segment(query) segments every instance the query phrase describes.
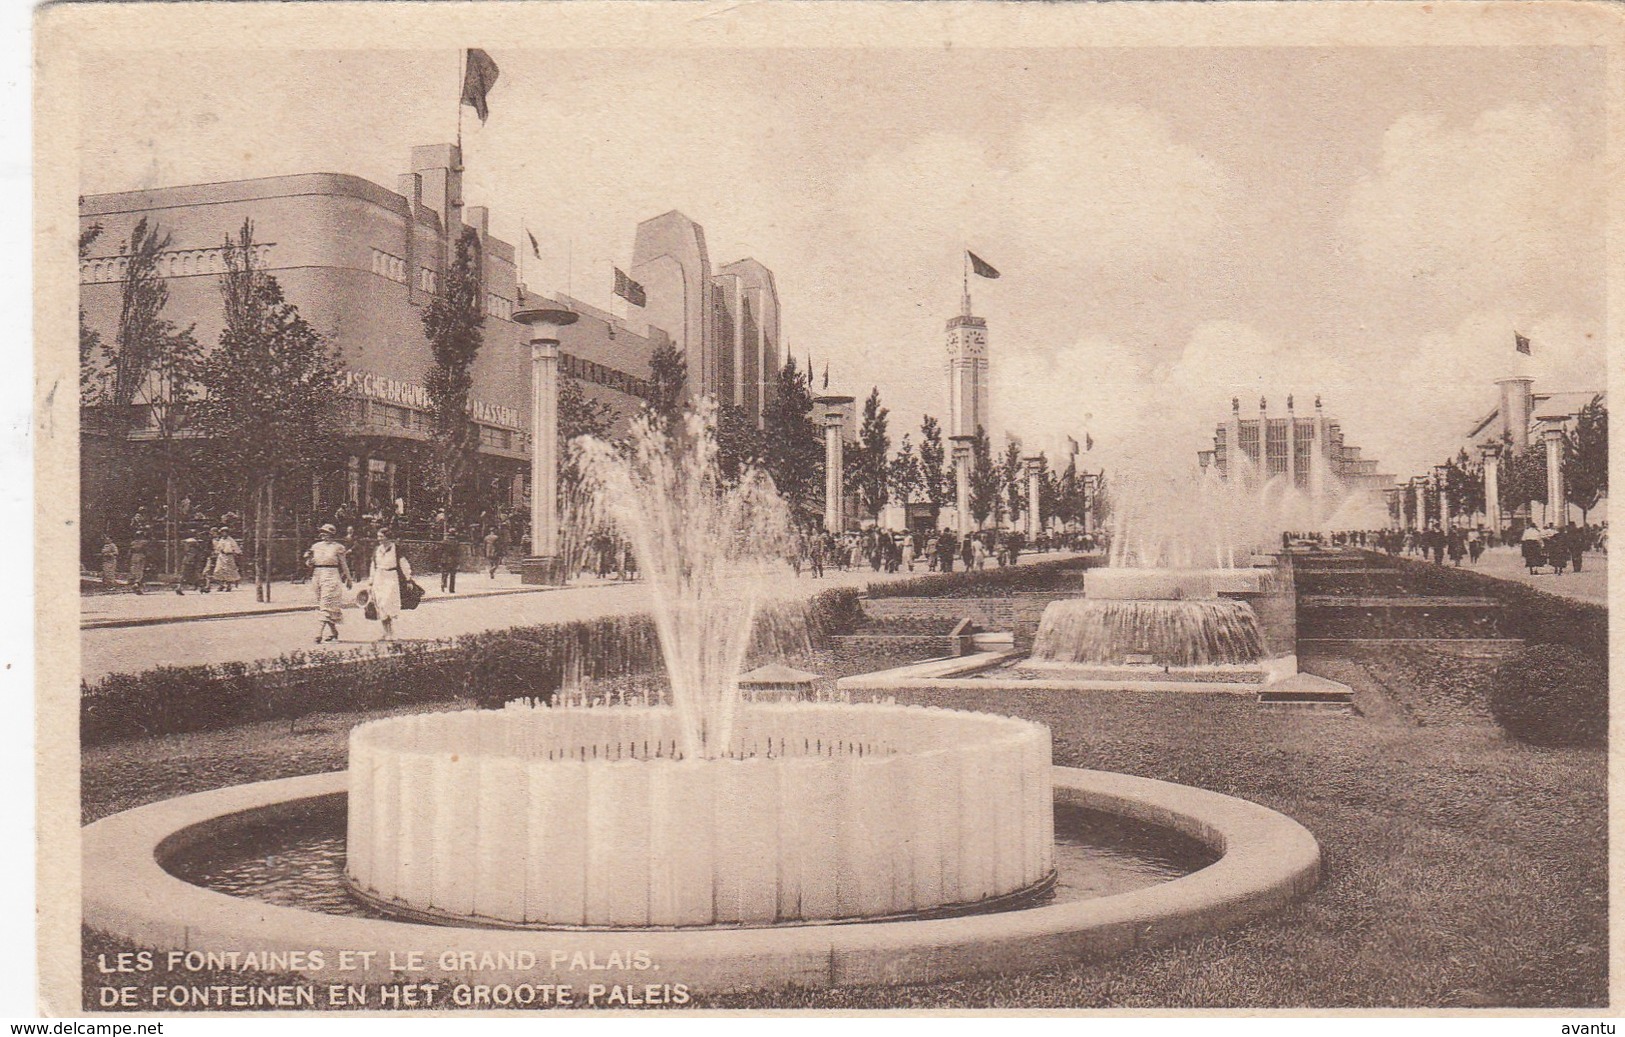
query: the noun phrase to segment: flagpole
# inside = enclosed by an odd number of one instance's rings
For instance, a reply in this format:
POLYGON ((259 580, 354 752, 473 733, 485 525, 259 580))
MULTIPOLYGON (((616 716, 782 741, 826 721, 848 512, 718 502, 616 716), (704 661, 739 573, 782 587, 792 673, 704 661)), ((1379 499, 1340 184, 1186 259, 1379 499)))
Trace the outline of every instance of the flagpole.
POLYGON ((459 161, 461 156, 462 138, 462 119, 464 79, 466 73, 467 53, 466 49, 459 49, 458 54, 459 65, 458 72, 459 85, 457 93, 456 145, 459 153, 459 161))

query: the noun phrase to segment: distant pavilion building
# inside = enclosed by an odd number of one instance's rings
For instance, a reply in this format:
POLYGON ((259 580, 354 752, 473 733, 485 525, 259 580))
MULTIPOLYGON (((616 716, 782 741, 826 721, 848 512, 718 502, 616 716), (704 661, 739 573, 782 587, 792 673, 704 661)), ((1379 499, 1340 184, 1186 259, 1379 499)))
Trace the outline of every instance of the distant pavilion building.
POLYGON ((1222 477, 1229 478, 1243 456, 1264 479, 1286 475, 1292 485, 1308 493, 1316 490, 1315 480, 1333 476, 1345 489, 1370 491, 1379 495, 1393 485, 1396 476, 1379 471, 1380 461, 1363 457, 1361 448, 1346 441, 1339 420, 1325 413, 1320 396, 1315 397, 1312 414, 1300 414, 1296 409, 1294 396, 1286 396, 1285 415, 1269 413, 1267 398, 1261 398, 1256 416, 1243 417, 1241 399, 1233 398, 1230 420, 1216 425, 1212 449, 1198 452, 1202 469, 1214 468, 1222 477))

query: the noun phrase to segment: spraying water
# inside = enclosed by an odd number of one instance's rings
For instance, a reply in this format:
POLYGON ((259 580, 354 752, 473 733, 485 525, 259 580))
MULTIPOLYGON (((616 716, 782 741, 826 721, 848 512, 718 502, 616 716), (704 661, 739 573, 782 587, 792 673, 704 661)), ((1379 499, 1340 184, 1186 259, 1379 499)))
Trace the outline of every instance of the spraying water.
POLYGON ((704 407, 668 432, 658 417, 638 417, 624 446, 583 437, 574 444, 590 510, 629 541, 651 595, 653 614, 677 719, 679 749, 685 759, 715 759, 728 754, 740 701, 737 679, 752 643, 768 582, 781 575, 791 532, 789 509, 766 474, 747 466, 733 482, 723 478, 718 466, 712 407, 704 407))

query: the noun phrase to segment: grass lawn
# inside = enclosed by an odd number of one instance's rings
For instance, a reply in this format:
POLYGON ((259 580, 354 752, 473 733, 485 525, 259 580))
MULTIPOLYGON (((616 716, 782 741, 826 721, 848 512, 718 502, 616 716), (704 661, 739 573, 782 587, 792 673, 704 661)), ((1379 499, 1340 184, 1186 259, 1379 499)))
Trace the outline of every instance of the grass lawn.
MULTIPOLYGON (((1318 836, 1324 853, 1322 886, 1278 915, 1240 928, 1110 960, 1033 973, 914 987, 842 990, 705 999, 697 1007, 730 1008, 1430 1007, 1597 1007, 1607 996, 1606 760, 1604 751, 1520 747, 1486 725, 1425 726, 1349 716, 1262 710, 1252 702, 1172 693, 898 692, 899 701, 1017 714, 1052 726, 1057 764, 1113 770, 1194 785, 1260 802, 1297 819, 1318 836)), ((225 785, 341 768, 348 728, 363 715, 325 715, 303 719, 290 735, 286 721, 91 748, 83 753, 83 814, 86 821, 145 802, 225 785)), ((87 933, 87 950, 106 946, 97 934, 87 933)))

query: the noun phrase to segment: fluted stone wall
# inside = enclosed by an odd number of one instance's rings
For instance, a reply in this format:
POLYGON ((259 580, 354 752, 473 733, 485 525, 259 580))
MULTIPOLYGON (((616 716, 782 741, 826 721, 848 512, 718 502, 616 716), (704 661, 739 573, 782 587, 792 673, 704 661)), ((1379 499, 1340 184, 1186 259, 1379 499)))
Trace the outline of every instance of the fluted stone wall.
POLYGON ((1054 868, 1049 729, 1026 721, 977 713, 885 705, 759 704, 742 707, 731 758, 707 761, 677 759, 674 718, 666 708, 514 709, 396 717, 359 726, 351 734, 347 873, 355 889, 387 908, 515 925, 607 927, 698 926, 877 917, 973 903, 1019 891, 1045 879, 1054 868))

